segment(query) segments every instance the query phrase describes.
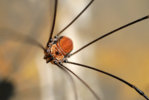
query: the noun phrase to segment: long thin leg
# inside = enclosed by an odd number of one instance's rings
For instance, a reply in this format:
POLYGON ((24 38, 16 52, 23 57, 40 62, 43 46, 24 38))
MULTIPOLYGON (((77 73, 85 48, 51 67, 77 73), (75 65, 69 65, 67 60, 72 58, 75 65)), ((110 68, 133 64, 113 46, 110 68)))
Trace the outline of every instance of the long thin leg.
POLYGON ((123 79, 116 76, 107 72, 103 71, 99 69, 97 69, 93 67, 88 66, 86 65, 73 62, 68 61, 65 63, 67 63, 71 64, 76 65, 90 69, 104 74, 112 77, 113 78, 117 79, 118 80, 132 88, 141 95, 147 100, 149 100, 149 99, 144 93, 144 92, 139 89, 135 86, 128 82, 123 79))
POLYGON ((54 0, 55 2, 54 8, 54 12, 53 19, 52 26, 49 39, 47 43, 47 45, 48 45, 52 38, 53 33, 54 31, 56 19, 57 11, 58 0, 54 0))
POLYGON ((3 38, 11 38, 6 40, 12 40, 22 42, 28 43, 36 46, 44 50, 45 50, 45 49, 42 44, 38 42, 38 41, 34 39, 30 36, 28 35, 20 34, 11 29, 12 30, 8 29, 0 29, 0 37, 3 38))
POLYGON ((70 53, 69 57, 79 52, 85 48, 98 41, 99 40, 100 40, 114 33, 127 27, 134 24, 149 18, 149 15, 146 16, 131 22, 116 29, 103 35, 92 41, 88 43, 82 47, 71 54, 70 53))
POLYGON ((83 83, 83 85, 85 85, 95 97, 97 100, 100 100, 99 96, 94 92, 90 86, 77 75, 72 71, 68 68, 61 64, 60 63, 61 67, 62 67, 68 71, 69 72, 73 74, 79 81, 83 83))
POLYGON ((64 31, 77 20, 87 9, 93 2, 95 0, 91 0, 88 4, 76 17, 66 26, 58 33, 57 32, 57 36, 58 36, 64 31))
POLYGON ((63 68, 60 64, 56 63, 55 63, 58 67, 64 71, 69 77, 71 81, 73 88, 75 96, 75 100, 78 100, 77 92, 75 83, 73 79, 73 78, 68 71, 63 68))

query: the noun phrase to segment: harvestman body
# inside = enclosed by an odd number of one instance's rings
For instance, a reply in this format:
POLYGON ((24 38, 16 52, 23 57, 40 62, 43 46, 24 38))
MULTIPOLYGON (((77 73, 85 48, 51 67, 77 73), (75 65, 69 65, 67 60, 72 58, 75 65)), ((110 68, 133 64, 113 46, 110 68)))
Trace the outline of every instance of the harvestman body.
MULTIPOLYGON (((70 74, 70 73, 80 80, 90 91, 94 96, 97 99, 95 100, 100 100, 99 96, 95 93, 93 89, 78 76, 72 71, 63 65, 63 63, 73 64, 76 65, 90 69, 104 74, 116 79, 120 81, 133 89, 147 100, 149 100, 149 98, 139 89, 135 86, 128 82, 123 79, 116 76, 107 72, 82 64, 77 63, 68 61, 67 59, 73 55, 77 53, 85 48, 101 39, 102 39, 116 32, 129 26, 144 20, 149 18, 149 15, 143 17, 133 21, 114 30, 101 36, 94 40, 88 43, 76 51, 72 53, 71 52, 73 49, 73 43, 71 39, 65 36, 58 36, 64 31, 78 19, 87 9, 93 2, 95 0, 91 0, 88 4, 73 20, 62 30, 53 38, 52 37, 54 30, 56 18, 57 10, 58 0, 54 0, 54 8, 53 19, 52 26, 50 34, 49 41, 48 40, 47 45, 45 49, 40 43, 35 40, 31 38, 28 39, 32 42, 32 44, 36 45, 42 49, 44 50, 44 54, 45 54, 44 58, 48 64, 50 61, 51 63, 56 65, 57 66, 69 75, 72 81, 73 82, 73 80, 70 74)), ((74 89, 75 95, 75 99, 77 100, 77 94, 76 92, 74 83, 73 83, 74 89)))
POLYGON ((47 63, 50 62, 54 64, 54 61, 58 61, 58 62, 62 63, 66 60, 65 59, 69 53, 73 50, 73 43, 71 39, 65 36, 61 36, 60 38, 56 37, 52 40, 53 41, 49 43, 47 47, 47 51, 46 49, 45 54, 44 60, 45 58, 47 63))

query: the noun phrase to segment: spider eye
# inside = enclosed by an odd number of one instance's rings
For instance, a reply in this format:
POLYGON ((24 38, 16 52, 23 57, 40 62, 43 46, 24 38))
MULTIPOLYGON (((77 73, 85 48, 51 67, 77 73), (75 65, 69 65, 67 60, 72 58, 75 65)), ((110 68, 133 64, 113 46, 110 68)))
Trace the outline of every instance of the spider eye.
POLYGON ((59 55, 59 52, 57 51, 54 53, 57 55, 59 55))

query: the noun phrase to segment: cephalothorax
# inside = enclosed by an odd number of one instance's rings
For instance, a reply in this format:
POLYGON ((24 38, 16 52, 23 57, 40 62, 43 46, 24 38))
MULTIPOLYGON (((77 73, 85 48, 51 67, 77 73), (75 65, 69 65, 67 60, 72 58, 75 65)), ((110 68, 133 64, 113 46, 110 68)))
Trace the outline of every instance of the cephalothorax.
POLYGON ((55 63, 52 61, 57 61, 62 63, 63 62, 64 62, 67 56, 73 49, 73 43, 71 39, 65 36, 60 36, 62 37, 56 37, 50 41, 46 48, 45 53, 44 59, 46 59, 47 64, 48 62, 55 63))
MULTIPOLYGON (((84 9, 82 9, 80 13, 65 27, 59 32, 55 34, 57 35, 53 38, 54 31, 56 19, 57 10, 58 0, 54 0, 54 10, 53 15, 52 26, 51 28, 49 40, 48 40, 46 48, 42 47, 44 46, 42 45, 36 41, 33 41, 33 38, 31 41, 39 47, 43 49, 45 54, 44 58, 48 64, 48 62, 51 62, 53 64, 54 64, 67 73, 71 78, 71 80, 73 81, 72 77, 71 77, 70 73, 76 77, 78 79, 87 87, 97 100, 101 100, 100 98, 92 88, 77 75, 63 64, 64 63, 76 65, 90 69, 101 73, 111 77, 125 84, 133 89, 138 93, 143 96, 146 100, 149 100, 149 96, 148 98, 147 95, 142 92, 144 91, 142 91, 132 84, 121 78, 117 76, 101 70, 90 66, 78 63, 72 62, 67 60, 68 57, 70 57, 75 54, 79 52, 94 43, 95 43, 100 40, 127 27, 142 21, 146 19, 149 19, 149 15, 143 17, 133 21, 120 27, 113 30, 101 36, 100 36, 92 41, 83 46, 74 52, 70 54, 70 53, 73 49, 73 43, 71 39, 65 36, 60 36, 60 34, 64 32, 67 28, 75 22, 93 2, 95 0, 92 0, 86 5, 84 9)), ((74 86, 75 100, 77 100, 77 94, 75 88, 75 84, 72 81, 73 85, 74 86)))
MULTIPOLYGON (((115 29, 103 35, 96 38, 90 42, 86 44, 77 50, 72 53, 71 52, 73 49, 73 43, 71 39, 65 36, 60 36, 63 32, 75 22, 89 7, 94 1, 95 0, 90 0, 89 2, 71 22, 67 25, 60 31, 58 33, 54 33, 54 31, 56 20, 57 11, 58 1, 60 0, 51 0, 51 4, 53 4, 53 6, 51 6, 54 11, 52 13, 52 11, 50 12, 52 16, 51 20, 50 21, 52 25, 51 24, 50 32, 50 36, 46 45, 46 47, 45 47, 40 43, 34 39, 28 36, 27 41, 28 39, 27 43, 30 43, 37 46, 43 50, 45 55, 44 54, 44 58, 48 64, 50 62, 55 65, 59 68, 63 70, 66 74, 68 74, 70 78, 72 83, 75 96, 75 100, 78 100, 77 93, 76 89, 75 84, 73 81, 73 77, 70 75, 74 75, 88 90, 92 93, 96 100, 101 100, 98 94, 84 81, 76 74, 63 64, 65 63, 82 67, 98 72, 104 74, 121 82, 133 89, 139 94, 147 100, 149 100, 149 97, 142 91, 131 83, 117 76, 102 70, 95 68, 97 67, 92 67, 87 65, 74 62, 70 61, 69 60, 68 58, 76 54, 82 50, 86 48, 92 44, 97 42, 102 39, 111 35, 129 26, 133 25, 146 19, 149 19, 149 15, 144 16, 126 24, 115 29), (55 38, 54 36, 53 38, 53 34, 56 34, 55 38)), ((13 90, 12 89, 8 89, 12 91, 9 92, 13 92, 13 90)), ((18 36, 22 37, 20 35, 20 34, 18 36)), ((90 58, 87 56, 86 56, 86 57, 90 58)), ((12 85, 11 88, 13 88, 12 85)), ((92 77, 95 78, 97 77, 92 77)), ((87 96, 86 94, 85 96, 87 96)))

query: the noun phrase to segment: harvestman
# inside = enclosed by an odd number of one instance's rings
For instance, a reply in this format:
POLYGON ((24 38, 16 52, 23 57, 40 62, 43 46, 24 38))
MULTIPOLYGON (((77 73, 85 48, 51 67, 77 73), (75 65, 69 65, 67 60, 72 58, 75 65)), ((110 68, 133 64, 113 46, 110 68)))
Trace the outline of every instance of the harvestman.
MULTIPOLYGON (((44 50, 44 54, 45 54, 44 58, 48 64, 50 62, 53 64, 59 67, 60 68, 70 76, 72 83, 73 81, 73 80, 70 74, 70 73, 80 80, 90 91, 94 96, 97 100, 100 100, 99 96, 97 95, 91 87, 78 76, 72 71, 68 68, 63 65, 63 63, 66 63, 76 65, 90 69, 104 74, 112 77, 113 78, 118 80, 135 90, 136 92, 142 96, 147 100, 149 100, 149 97, 146 95, 145 95, 143 91, 142 91, 132 84, 121 78, 119 78, 119 77, 109 73, 93 67, 91 67, 87 65, 81 64, 74 62, 68 61, 68 58, 72 56, 85 48, 98 41, 116 32, 129 26, 137 23, 144 20, 149 18, 149 15, 146 16, 133 21, 114 30, 109 32, 88 43, 79 49, 72 53, 70 53, 73 49, 73 43, 71 39, 65 36, 60 36, 60 34, 64 31, 78 19, 87 9, 92 4, 94 0, 91 0, 81 12, 63 29, 58 33, 57 34, 54 38, 52 38, 54 31, 54 30, 56 19, 57 10, 58 0, 54 0, 54 10, 53 15, 52 26, 49 39, 47 43, 46 48, 38 42, 35 40, 31 38, 28 38, 32 44, 36 45, 42 49, 44 50)), ((77 99, 77 94, 76 92, 74 83, 73 82, 73 86, 75 94, 75 99, 77 99)))

